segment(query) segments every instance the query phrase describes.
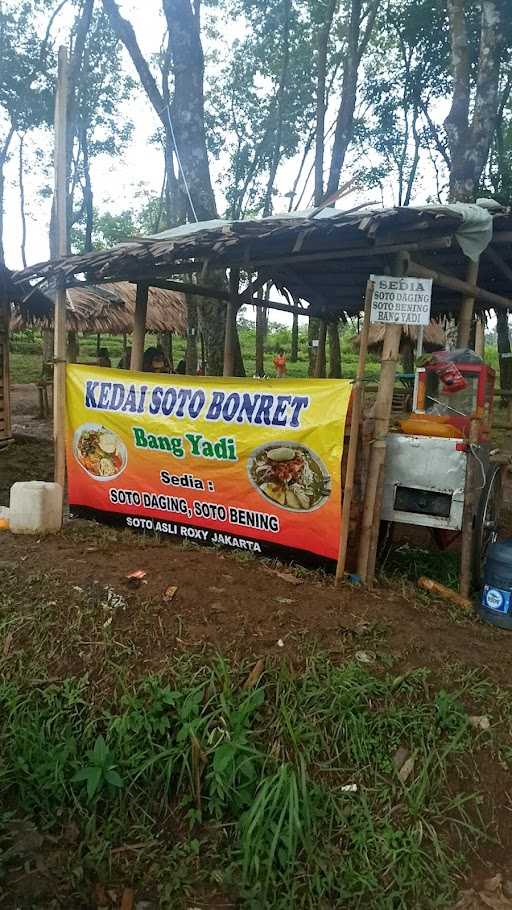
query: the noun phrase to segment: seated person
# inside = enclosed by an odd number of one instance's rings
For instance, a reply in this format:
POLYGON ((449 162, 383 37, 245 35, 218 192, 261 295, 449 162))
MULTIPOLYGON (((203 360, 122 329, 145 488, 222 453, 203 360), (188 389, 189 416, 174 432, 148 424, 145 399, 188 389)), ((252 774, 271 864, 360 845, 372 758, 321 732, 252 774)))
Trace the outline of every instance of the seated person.
POLYGON ((161 373, 167 372, 166 367, 165 356, 161 350, 156 347, 150 347, 144 352, 142 369, 144 372, 161 373))
POLYGON ((111 368, 112 365, 109 352, 107 348, 103 347, 98 350, 97 364, 102 367, 107 367, 111 368))
POLYGON ((131 356, 132 348, 128 347, 123 353, 121 358, 118 364, 118 369, 124 369, 129 370, 130 368, 131 356))

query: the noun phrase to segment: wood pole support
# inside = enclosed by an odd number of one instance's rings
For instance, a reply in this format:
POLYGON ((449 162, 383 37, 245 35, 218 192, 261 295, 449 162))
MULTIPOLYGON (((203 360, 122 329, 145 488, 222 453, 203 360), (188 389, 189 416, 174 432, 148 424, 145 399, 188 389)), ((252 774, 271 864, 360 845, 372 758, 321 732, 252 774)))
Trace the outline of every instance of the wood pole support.
POLYGON ((341 516, 339 549, 335 583, 336 587, 343 579, 345 572, 353 493, 355 472, 358 448, 363 395, 363 384, 367 353, 371 306, 374 284, 369 280, 366 289, 363 324, 361 331, 358 363, 352 396, 352 406, 349 445, 341 516))
POLYGON ((236 322, 239 305, 238 291, 239 287, 239 270, 232 269, 229 276, 230 291, 226 309, 225 338, 223 369, 223 376, 227 377, 234 376, 235 372, 235 366, 236 348, 235 344, 236 332, 236 322))
MULTIPOLYGON (((68 252, 67 217, 67 111, 69 75, 67 49, 62 45, 58 52, 58 76, 55 106, 54 143, 54 206, 58 256, 65 256, 68 252)), ((66 472, 65 456, 66 408, 66 366, 67 344, 66 321, 66 291, 62 280, 58 280, 55 297, 54 320, 54 373, 53 396, 54 480, 64 489, 66 472)))
MULTIPOLYGON (((459 315, 458 325, 457 348, 466 348, 470 345, 471 331, 473 324, 473 320, 475 297, 467 294, 463 299, 459 315)), ((476 286, 478 278, 479 264, 479 260, 476 261, 468 260, 466 276, 466 283, 472 286, 476 286)))
POLYGON ((512 310, 512 298, 507 298, 451 276, 430 268, 411 260, 409 265, 408 274, 415 277, 431 278, 434 283, 449 290, 460 293, 475 300, 480 300, 496 309, 503 309, 512 310))
POLYGON ((319 324, 319 334, 314 376, 316 378, 321 378, 325 377, 326 367, 326 348, 327 324, 325 319, 320 319, 319 324))
POLYGON ((144 350, 146 326, 146 319, 149 289, 147 284, 139 282, 136 288, 136 294, 134 318, 134 326, 132 340, 132 348, 130 362, 130 371, 141 371, 143 367, 144 350))
MULTIPOLYGON (((459 586, 460 594, 467 599, 470 595, 472 584, 473 542, 473 529, 477 489, 479 485, 477 479, 475 467, 475 459, 470 449, 467 454, 463 512, 459 586)), ((474 417, 470 421, 469 439, 470 447, 479 443, 480 418, 474 417)))
POLYGON ((10 389, 10 368, 9 345, 10 317, 10 307, 8 301, 0 302, 0 345, 3 345, 3 352, 0 352, 0 359, 2 363, 2 375, 0 375, 0 391, 3 387, 4 403, 4 425, 3 438, 10 440, 12 433, 11 396, 10 389))
POLYGON ((477 318, 475 324, 475 352, 479 357, 484 358, 485 350, 485 332, 483 319, 477 318))
MULTIPOLYGON (((395 378, 401 337, 401 325, 387 325, 384 334, 380 378, 374 410, 374 434, 371 449, 367 480, 365 492, 357 571, 363 582, 371 586, 373 582, 382 505, 386 443, 389 427, 395 378)), ((399 277, 407 272, 407 261, 403 253, 394 258, 392 274, 399 277)))

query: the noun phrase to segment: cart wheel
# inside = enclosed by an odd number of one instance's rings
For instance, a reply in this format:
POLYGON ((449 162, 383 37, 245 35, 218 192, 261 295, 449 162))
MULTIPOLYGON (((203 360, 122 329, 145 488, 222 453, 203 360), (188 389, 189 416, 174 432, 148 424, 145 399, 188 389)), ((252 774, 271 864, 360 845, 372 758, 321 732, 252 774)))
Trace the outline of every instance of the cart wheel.
POLYGON ((481 494, 475 518, 473 546, 473 579, 475 588, 480 588, 483 582, 484 565, 489 545, 497 540, 499 515, 501 500, 501 471, 499 466, 494 466, 488 474, 484 488, 481 494))

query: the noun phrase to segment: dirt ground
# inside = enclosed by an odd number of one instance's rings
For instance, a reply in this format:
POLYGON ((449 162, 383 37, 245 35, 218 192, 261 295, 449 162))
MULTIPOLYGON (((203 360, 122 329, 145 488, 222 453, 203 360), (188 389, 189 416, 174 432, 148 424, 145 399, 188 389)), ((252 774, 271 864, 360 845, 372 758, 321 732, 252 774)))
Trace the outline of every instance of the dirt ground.
MULTIPOLYGON (((372 592, 349 584, 335 590, 332 576, 301 570, 225 550, 206 549, 104 528, 89 522, 69 522, 62 534, 39 538, 0 534, 0 571, 14 569, 36 579, 49 573, 62 588, 62 597, 48 605, 55 638, 48 672, 54 680, 86 673, 97 690, 107 693, 116 669, 105 659, 103 641, 67 635, 65 630, 80 612, 81 599, 100 585, 121 593, 127 606, 113 615, 111 628, 127 677, 164 669, 173 655, 192 649, 211 653, 220 652, 236 660, 264 658, 303 667, 312 648, 319 648, 337 662, 355 658, 371 664, 378 671, 391 670, 398 675, 423 666, 432 670, 432 679, 443 684, 454 667, 465 667, 509 689, 511 636, 440 602, 421 595, 407 582, 383 580, 372 592), (131 588, 126 575, 140 569, 146 573, 143 583, 136 589, 131 588), (169 585, 177 587, 174 597, 167 602, 163 594, 169 585)), ((51 450, 47 428, 37 426, 31 395, 21 391, 14 426, 29 428, 15 445, 0 454, 0 505, 8 503, 8 491, 14 480, 51 478, 51 450)), ((507 879, 512 876, 509 866, 509 845, 512 839, 509 783, 501 768, 481 768, 481 784, 501 809, 499 821, 502 842, 474 856, 472 883, 479 883, 499 869, 507 879)), ((11 652, 29 661, 38 644, 19 628, 10 643, 11 652)), ((511 906, 484 902, 473 906, 511 906)))

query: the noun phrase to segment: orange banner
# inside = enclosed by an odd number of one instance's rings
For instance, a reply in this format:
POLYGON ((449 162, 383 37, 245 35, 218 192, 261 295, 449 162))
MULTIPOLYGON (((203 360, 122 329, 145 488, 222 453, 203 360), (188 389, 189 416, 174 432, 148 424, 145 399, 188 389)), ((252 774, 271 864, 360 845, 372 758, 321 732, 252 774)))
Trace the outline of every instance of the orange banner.
POLYGON ((72 511, 80 507, 97 513, 120 514, 127 526, 257 552, 279 547, 305 551, 331 559, 337 558, 341 505, 341 455, 351 384, 343 380, 261 380, 194 377, 129 372, 81 365, 67 366, 67 459, 69 500, 72 511))

